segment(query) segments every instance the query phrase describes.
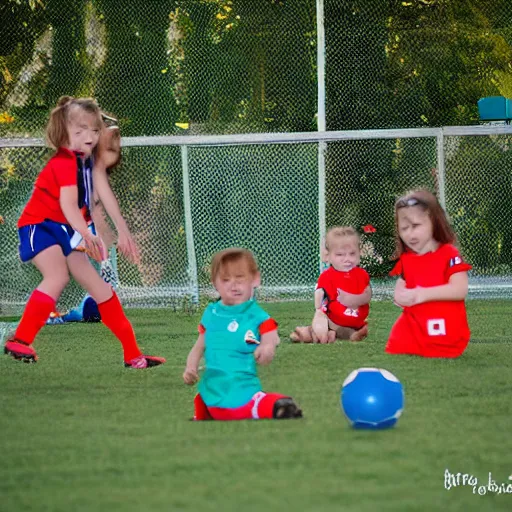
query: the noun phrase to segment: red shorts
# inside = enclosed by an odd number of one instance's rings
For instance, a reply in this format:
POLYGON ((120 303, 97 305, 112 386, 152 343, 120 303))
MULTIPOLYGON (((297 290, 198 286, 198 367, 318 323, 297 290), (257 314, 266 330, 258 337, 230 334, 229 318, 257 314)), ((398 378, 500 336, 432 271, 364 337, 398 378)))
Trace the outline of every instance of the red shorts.
POLYGON ((286 395, 271 393, 257 392, 247 404, 237 408, 230 408, 208 407, 198 393, 194 400, 194 421, 209 420, 221 420, 225 421, 232 420, 261 419, 272 419, 274 406, 275 402, 282 398, 287 398, 286 395))

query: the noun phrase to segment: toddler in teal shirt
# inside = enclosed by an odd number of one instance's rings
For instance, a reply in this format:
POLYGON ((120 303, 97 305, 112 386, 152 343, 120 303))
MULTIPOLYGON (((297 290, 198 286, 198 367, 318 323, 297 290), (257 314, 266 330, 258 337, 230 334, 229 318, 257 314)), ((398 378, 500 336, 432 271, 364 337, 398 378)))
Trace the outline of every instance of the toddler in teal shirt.
POLYGON ((199 381, 198 392, 194 401, 195 411, 194 420, 286 419, 302 417, 302 412, 291 397, 279 394, 263 392, 255 364, 269 364, 273 359, 279 340, 276 323, 253 299, 254 289, 260 285, 260 274, 253 253, 244 249, 232 248, 217 253, 212 260, 211 279, 221 299, 209 305, 204 312, 198 328, 199 336, 188 357, 183 379, 186 384, 192 385, 199 381), (206 368, 200 380, 198 374, 198 365, 203 354, 206 368))

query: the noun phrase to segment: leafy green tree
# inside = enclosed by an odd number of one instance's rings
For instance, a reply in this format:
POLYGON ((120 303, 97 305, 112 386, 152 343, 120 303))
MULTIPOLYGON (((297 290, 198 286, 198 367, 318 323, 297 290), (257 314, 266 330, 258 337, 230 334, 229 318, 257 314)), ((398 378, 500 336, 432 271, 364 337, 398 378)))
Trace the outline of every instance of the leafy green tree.
MULTIPOLYGON (((12 0, 6 0, 0 3, 0 25, 3 35, 0 39, 0 105, 4 105, 3 110, 0 106, 0 133, 9 136, 14 134, 18 131, 28 128, 26 124, 27 115, 18 108, 13 109, 12 105, 17 103, 20 98, 13 96, 8 105, 5 104, 8 95, 12 93, 19 82, 20 75, 22 70, 33 56, 38 38, 47 30, 49 23, 45 6, 42 2, 35 0, 26 1, 12 0)), ((22 103, 26 109, 26 102, 22 103)), ((23 95, 27 95, 23 89, 23 95)))
MULTIPOLYGON (((95 94, 102 108, 119 118, 122 136, 170 135, 177 131, 178 111, 174 94, 174 76, 170 69, 168 53, 169 47, 170 12, 175 3, 169 0, 146 2, 142 0, 97 0, 96 5, 106 27, 106 56, 104 64, 99 71, 95 94)), ((154 285, 165 282, 185 268, 183 261, 185 254, 182 248, 184 244, 180 154, 178 147, 145 147, 125 150, 123 165, 114 173, 113 180, 121 194, 121 203, 130 223, 134 228, 142 250, 142 283, 154 285)))
POLYGON ((47 103, 50 108, 55 104, 59 97, 65 95, 86 95, 89 91, 87 90, 88 62, 86 51, 85 28, 85 0, 49 0, 46 7, 48 18, 51 24, 53 32, 52 57, 49 69, 49 76, 45 94, 47 103))
POLYGON ((170 72, 167 52, 168 46, 169 14, 174 3, 170 0, 151 1, 131 0, 120 2, 116 0, 97 0, 98 9, 103 17, 106 28, 107 52, 105 63, 99 74, 96 95, 101 105, 119 117, 124 135, 129 136, 152 135, 169 135, 176 131, 175 123, 177 111, 173 93, 173 78, 170 72))
POLYGON ((191 123, 200 124, 205 131, 230 132, 270 131, 302 131, 314 129, 314 115, 316 108, 316 88, 314 66, 316 52, 314 34, 314 2, 303 0, 292 2, 264 0, 256 4, 248 0, 223 0, 201 1, 181 0, 176 15, 176 22, 182 33, 183 61, 181 65, 188 98, 188 114, 191 123))
POLYGON ((393 1, 388 23, 389 37, 386 47, 389 63, 387 78, 393 101, 389 110, 392 126, 434 126, 474 124, 478 122, 477 101, 484 96, 499 95, 512 76, 510 65, 512 59, 511 30, 512 17, 505 1, 501 0, 485 0, 478 2, 470 0, 413 0, 403 2, 393 1))

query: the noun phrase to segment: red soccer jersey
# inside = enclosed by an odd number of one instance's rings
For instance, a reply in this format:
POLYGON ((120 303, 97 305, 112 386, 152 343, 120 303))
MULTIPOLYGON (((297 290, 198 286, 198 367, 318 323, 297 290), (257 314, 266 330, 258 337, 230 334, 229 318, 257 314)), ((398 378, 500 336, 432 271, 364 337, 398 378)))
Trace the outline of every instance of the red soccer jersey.
POLYGON ((355 309, 351 309, 338 301, 338 295, 341 290, 353 294, 362 294, 370 282, 369 274, 362 268, 356 267, 347 272, 335 270, 332 266, 321 273, 315 289, 323 289, 325 296, 323 304, 323 308, 330 320, 340 326, 349 327, 357 329, 361 328, 366 322, 369 311, 369 303, 355 309))
MULTIPOLYGON (((457 357, 461 355, 467 346, 470 336, 466 313, 465 302, 461 301, 437 301, 424 303, 409 307, 404 307, 402 313, 392 328, 385 352, 391 353, 414 354, 429 357, 457 357)), ((450 244, 443 244, 435 251, 420 255, 410 251, 403 253, 390 274, 400 276, 405 280, 407 288, 440 286, 448 283, 451 276, 456 273, 471 270, 471 266, 463 261, 457 248, 450 244)))
POLYGON ((59 148, 57 152, 53 155, 38 176, 36 180, 32 194, 22 213, 18 222, 18 228, 28 225, 38 224, 47 219, 60 223, 69 224, 61 209, 60 204, 60 191, 61 187, 77 185, 77 165, 76 154, 65 148, 59 148))

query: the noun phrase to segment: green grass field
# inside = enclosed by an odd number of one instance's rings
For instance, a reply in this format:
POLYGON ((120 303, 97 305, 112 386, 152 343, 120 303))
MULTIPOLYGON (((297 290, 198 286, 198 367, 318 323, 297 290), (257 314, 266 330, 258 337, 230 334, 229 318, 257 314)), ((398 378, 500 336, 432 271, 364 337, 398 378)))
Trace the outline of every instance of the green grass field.
POLYGON ((5 512, 40 511, 56 512, 109 511, 355 511, 512 511, 512 494, 478 494, 478 487, 487 485, 490 471, 496 483, 512 483, 512 420, 512 346, 508 325, 511 303, 504 301, 469 301, 468 308, 473 341, 459 360, 433 360, 384 354, 385 340, 399 309, 389 303, 372 303, 369 340, 359 344, 339 342, 331 346, 292 345, 286 341, 293 326, 304 323, 310 315, 310 304, 296 303, 267 304, 266 309, 279 321, 282 343, 271 366, 259 369, 264 389, 292 395, 305 411, 303 421, 189 422, 195 390, 184 385, 181 378, 187 353, 195 339, 199 313, 193 316, 161 310, 128 310, 144 351, 167 357, 167 365, 146 371, 126 370, 122 365, 120 345, 103 326, 82 324, 44 327, 36 343, 40 359, 37 365, 22 364, 0 356, 0 511, 5 512), (405 412, 395 428, 379 432, 351 430, 342 413, 339 401, 340 385, 351 370, 363 366, 383 367, 396 374, 404 385, 406 398, 405 412), (467 485, 445 490, 444 470, 472 475, 479 480, 476 488, 467 485))

